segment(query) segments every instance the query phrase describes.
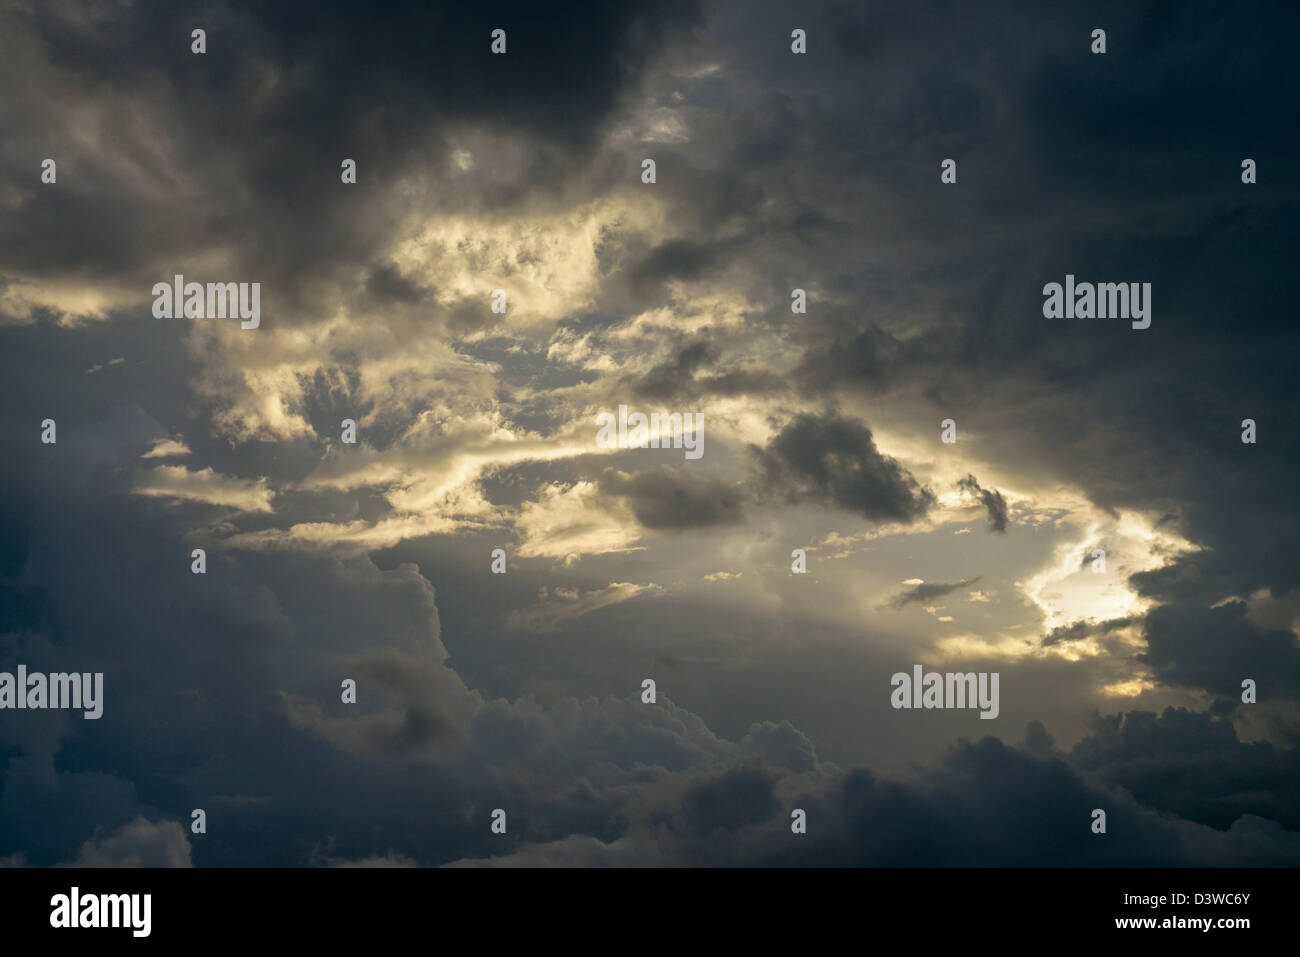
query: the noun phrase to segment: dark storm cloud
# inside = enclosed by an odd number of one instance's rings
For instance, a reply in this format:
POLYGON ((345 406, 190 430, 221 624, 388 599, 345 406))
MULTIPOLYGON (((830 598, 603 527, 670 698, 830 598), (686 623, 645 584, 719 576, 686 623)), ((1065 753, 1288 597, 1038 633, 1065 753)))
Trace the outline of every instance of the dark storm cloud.
POLYGON ((683 529, 735 523, 742 519, 742 494, 736 486, 725 482, 688 478, 668 468, 631 474, 607 468, 601 474, 598 485, 603 493, 627 499, 640 525, 652 529, 683 529))
MULTIPOLYGON (((840 823, 825 840, 824 854, 843 863, 854 858, 887 865, 927 866, 942 862, 949 865, 995 860, 1003 865, 1024 866, 1063 864, 1072 866, 1131 865, 1142 861, 1175 864, 1215 862, 1233 858, 1231 837, 1164 820, 1117 793, 1107 793, 1088 785, 1059 758, 1038 759, 987 736, 977 743, 959 742, 939 770, 921 787, 900 785, 859 770, 845 776, 830 808, 840 823), (1097 842, 1088 825, 1093 807, 1107 809, 1108 831, 1126 834, 1124 842, 1097 842), (845 842, 842 849, 827 847, 837 835, 845 842), (884 830, 869 822, 891 821, 894 826, 884 830)), ((1279 862, 1300 859, 1300 842, 1293 838, 1261 856, 1279 862)), ((1250 846, 1249 832, 1266 823, 1247 818, 1238 822, 1240 847, 1250 846)))
POLYGON ((980 499, 987 511, 987 523, 990 531, 1004 533, 1007 527, 1008 517, 1006 501, 1000 492, 994 489, 985 489, 980 486, 974 475, 968 475, 957 483, 959 488, 968 491, 980 499))
POLYGON ((407 565, 383 571, 369 561, 292 553, 225 555, 202 581, 190 575, 179 516, 93 480, 149 444, 148 422, 112 413, 68 433, 29 491, 35 506, 25 565, 30 580, 45 583, 69 626, 59 655, 108 672, 106 715, 93 729, 72 724, 63 735, 56 768, 52 755, 10 757, 0 800, 0 855, 22 850, 35 864, 71 860, 181 862, 186 849, 163 834, 137 834, 136 818, 158 819, 162 808, 201 806, 208 795, 270 794, 272 798, 223 807, 223 839, 192 847, 195 864, 296 863, 392 855, 426 864, 499 855, 516 864, 576 844, 590 853, 573 860, 611 863, 602 849, 626 844, 624 860, 680 864, 1295 864, 1295 839, 1253 815, 1269 810, 1268 798, 1238 802, 1242 812, 1223 833, 1152 813, 1125 796, 1087 784, 1057 758, 1033 758, 991 739, 958 747, 942 765, 905 784, 859 769, 844 773, 820 762, 810 742, 788 723, 756 725, 737 745, 721 740, 696 716, 663 698, 655 709, 626 699, 568 700, 549 710, 528 699, 486 701, 466 691, 445 663, 431 587, 407 565), (1096 842, 1086 826, 1092 807, 1105 807, 1124 842, 1096 842), (482 824, 491 806, 511 807, 511 840, 496 842, 482 824), (351 671, 359 678, 361 713, 354 719, 338 700, 338 678, 351 671), (788 840, 788 808, 805 807, 812 823, 807 843, 788 840), (285 722, 278 704, 285 689, 315 708, 296 713, 320 720, 285 722), (176 553, 174 569, 158 579, 159 556, 176 553), (419 825, 433 814, 456 824, 434 830, 419 825), (155 661, 157 668, 122 668, 120 660, 155 661), (100 546, 67 548, 73 540, 100 546))
POLYGON ((614 842, 575 836, 547 845, 536 845, 497 860, 466 861, 462 864, 679 865, 724 861, 730 865, 911 866, 1221 866, 1246 862, 1287 866, 1300 860, 1300 839, 1266 819, 1243 814, 1225 832, 1146 810, 1125 793, 1089 784, 1059 756, 1034 756, 988 736, 975 743, 963 740, 953 747, 941 765, 908 782, 886 779, 863 768, 798 777, 755 766, 703 777, 684 794, 671 818, 673 827, 652 833, 634 828, 614 842), (1108 833, 1125 835, 1123 840, 1099 841, 1089 828, 1094 807, 1106 810, 1108 833), (808 820, 808 833, 791 841, 789 808, 804 809, 808 820))
POLYGON ((393 302, 410 305, 416 304, 425 298, 428 292, 417 283, 402 275, 392 266, 382 265, 377 267, 371 272, 367 285, 367 293, 381 303, 393 302))
POLYGON ((804 385, 819 391, 831 389, 840 384, 849 383, 867 390, 877 392, 885 391, 895 385, 908 347, 888 332, 873 325, 866 329, 823 346, 815 346, 808 349, 796 374, 804 385))
POLYGON ((1167 683, 1206 690, 1217 695, 1239 699, 1242 679, 1256 680, 1261 700, 1274 699, 1293 700, 1300 691, 1300 644, 1293 632, 1260 628, 1246 618, 1247 605, 1242 601, 1231 601, 1208 609, 1192 603, 1172 603, 1153 609, 1146 617, 1144 634, 1148 650, 1138 658, 1151 666, 1159 679, 1167 683))
POLYGON ((289 4, 214 4, 200 14, 168 3, 147 1, 88 12, 48 3, 7 7, 0 30, 0 88, 32 93, 11 101, 0 159, 0 176, 20 190, 21 201, 0 218, 0 276, 135 280, 143 300, 151 284, 192 256, 234 250, 239 274, 265 283, 264 308, 318 306, 324 311, 322 282, 364 283, 356 267, 375 258, 403 210, 386 201, 391 184, 448 152, 443 131, 462 122, 537 141, 525 180, 493 195, 498 203, 565 175, 664 40, 700 20, 695 0, 566 6, 561 15, 531 3, 501 2, 478 6, 395 3, 318 5, 308 12, 289 4), (71 134, 73 112, 113 132, 89 148, 71 134), (57 187, 39 184, 39 160, 48 155, 60 163, 57 187), (358 185, 340 189, 339 166, 345 156, 358 162, 358 185), (208 34, 206 55, 190 53, 190 31, 201 21, 208 34), (500 26, 508 31, 508 54, 492 56, 490 32, 500 26))
MULTIPOLYGON (((1069 480, 1104 508, 1136 508, 1180 516, 1177 530, 1204 549, 1132 577, 1132 585, 1147 599, 1198 606, 1210 619, 1214 603, 1266 589, 1278 596, 1300 586, 1300 561, 1293 546, 1294 470, 1300 449, 1294 430, 1275 426, 1297 419, 1295 341, 1284 291, 1300 198, 1290 181, 1245 186, 1239 178, 1242 157, 1289 169, 1300 155, 1298 133, 1270 121, 1300 92, 1296 78, 1278 67, 1285 57, 1275 29, 1296 29, 1298 14, 1257 3, 1230 17, 1205 4, 1179 8, 1114 5, 1087 15, 1070 7, 1043 8, 1022 19, 1015 45, 994 36, 985 14, 885 3, 851 28, 822 28, 824 53, 768 94, 787 137, 759 150, 754 126, 736 139, 738 175, 795 183, 800 201, 826 218, 849 218, 862 244, 889 267, 867 272, 849 267, 873 255, 840 256, 831 238, 792 234, 778 257, 795 276, 814 275, 848 309, 814 309, 792 334, 804 349, 795 377, 805 391, 928 402, 960 422, 976 420, 985 431, 984 455, 1025 473, 1069 480), (1142 279, 1153 284, 1153 326, 1144 333, 1106 322, 1043 319, 1041 286, 1070 272, 1080 279, 1142 279), (860 81, 836 88, 835 103, 856 122, 847 125, 813 105, 814 93, 836 69, 860 81), (1182 64, 1210 30, 1218 56, 1189 78, 1182 64), (1087 54, 1088 33, 1105 19, 1111 48, 1104 57, 1087 54), (1269 440, 1242 446, 1240 421, 1271 422, 1269 440), (938 184, 938 161, 957 158, 958 185, 938 184), (821 145, 816 164, 800 164, 804 142, 821 145), (974 58, 992 48, 1007 54, 976 65, 974 58), (855 100, 854 89, 891 92, 855 100), (863 47, 843 46, 847 36, 861 36, 863 47), (852 211, 871 208, 869 222, 852 211)), ((1235 657, 1191 631, 1184 637, 1159 634, 1163 675, 1199 673, 1198 687, 1235 657)), ((1273 655, 1287 688, 1300 681, 1290 650, 1273 655)), ((753 73, 777 68, 777 51, 753 73)))
POLYGON ((692 786, 683 799, 682 810, 684 818, 695 829, 706 833, 715 828, 733 830, 760 823, 772 817, 779 806, 774 793, 775 778, 763 769, 741 767, 730 770, 719 776, 701 781, 692 786))
POLYGON ((687 240, 669 240, 649 252, 644 259, 630 268, 629 279, 636 287, 644 289, 672 279, 697 279, 706 272, 721 265, 736 246, 735 242, 727 241, 705 244, 697 243, 687 240))
POLYGON ((682 346, 673 358, 657 365, 633 384, 635 394, 644 398, 657 399, 670 398, 683 391, 691 384, 696 373, 703 368, 716 362, 719 356, 718 348, 707 341, 699 341, 682 346))
POLYGON ((956 582, 949 583, 939 582, 929 582, 916 585, 902 592, 891 599, 888 606, 897 609, 912 604, 922 603, 951 593, 961 588, 972 585, 980 581, 983 576, 977 576, 956 582))
POLYGON ((895 460, 877 451, 870 429, 857 421, 829 413, 823 415, 801 414, 783 428, 764 448, 750 447, 762 473, 765 489, 792 502, 806 501, 844 508, 874 520, 908 523, 924 515, 936 500, 932 492, 920 486, 913 476, 895 460))
POLYGON ((770 765, 799 772, 811 771, 817 768, 820 762, 812 741, 788 721, 775 722, 767 721, 752 725, 740 744, 741 755, 760 757, 770 765))
POLYGON ((284 696, 286 712, 296 726, 336 742, 367 760, 384 761, 425 754, 440 746, 458 741, 466 732, 452 707, 445 700, 461 693, 445 670, 431 662, 418 659, 391 648, 381 648, 344 661, 342 671, 355 679, 360 693, 370 696, 387 692, 396 698, 397 707, 370 716, 362 722, 330 722, 314 702, 290 696, 284 696))
POLYGON ((697 341, 680 346, 673 357, 655 366, 640 377, 628 377, 624 381, 637 396, 647 399, 665 400, 674 398, 688 400, 714 395, 728 397, 745 395, 754 396, 768 395, 788 390, 789 384, 776 374, 764 371, 734 370, 702 375, 704 370, 717 365, 721 357, 719 348, 708 341, 697 341))
POLYGON ((1022 747, 1028 753, 1041 757, 1050 755, 1053 751, 1055 744, 1054 740, 1042 722, 1035 720, 1029 722, 1026 728, 1025 738, 1022 747))
MULTIPOLYGON (((368 561, 304 555, 234 555, 220 551, 202 531, 212 508, 177 509, 126 494, 130 463, 166 430, 137 409, 115 408, 97 416, 70 403, 60 416, 58 445, 42 447, 30 440, 29 413, 7 402, 2 437, 19 468, 15 483, 28 523, 6 547, 21 556, 23 581, 50 602, 63 626, 51 637, 7 619, 0 635, 0 661, 42 669, 104 671, 104 715, 96 722, 68 722, 59 713, 24 713, 33 720, 4 722, 0 744, 8 754, 0 797, 0 855, 22 849, 34 865, 74 860, 91 839, 85 859, 104 862, 141 855, 159 865, 176 859, 170 838, 149 842, 131 821, 187 814, 215 794, 270 794, 270 802, 222 809, 224 838, 195 848, 196 864, 299 861, 304 846, 295 819, 352 844, 347 822, 354 813, 413 829, 417 812, 395 806, 398 773, 375 768, 364 783, 333 754, 291 727, 278 711, 281 690, 337 710, 342 660, 375 641, 411 656, 422 667, 434 669, 443 657, 431 588, 408 568, 382 572, 368 561), (189 551, 195 543, 209 547, 207 576, 191 575, 189 551), (387 796, 371 790, 391 773, 387 796)), ((442 739, 446 714, 474 706, 449 671, 415 688, 419 667, 397 667, 381 650, 351 663, 363 687, 359 707, 366 713, 384 700, 383 682, 395 688, 403 719, 388 740, 400 752, 442 739)), ((424 781, 430 794, 449 794, 456 786, 446 779, 424 781)), ((105 380, 85 402, 111 394, 112 383, 105 380)), ((162 365, 148 374, 161 384, 169 373, 162 365)), ((45 370, 57 376, 61 363, 50 360, 45 370)))
POLYGON ((1300 779, 1300 749, 1279 747, 1266 741, 1242 742, 1230 720, 1179 708, 1166 708, 1161 715, 1137 711, 1095 719, 1095 731, 1072 748, 1069 763, 1114 787, 1123 787, 1144 805, 1224 831, 1245 814, 1273 820, 1292 831, 1300 831, 1300 793, 1294 786, 1300 779))

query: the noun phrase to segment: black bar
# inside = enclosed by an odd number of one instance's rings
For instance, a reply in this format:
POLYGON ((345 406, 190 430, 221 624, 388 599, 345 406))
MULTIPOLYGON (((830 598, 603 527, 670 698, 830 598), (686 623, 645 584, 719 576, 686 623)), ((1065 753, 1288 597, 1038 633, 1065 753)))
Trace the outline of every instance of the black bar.
POLYGON ((860 941, 881 941, 894 934, 926 944, 949 939, 974 944, 1055 942, 1102 938, 1160 945, 1205 940, 1228 946, 1282 934, 1293 925, 1294 871, 1279 869, 942 869, 754 869, 503 872, 484 869, 262 869, 122 870, 55 868, 0 871, 0 914, 7 942, 36 939, 66 944, 73 933, 81 946, 118 941, 149 945, 279 942, 324 946, 408 939, 461 950, 516 939, 538 943, 553 935, 587 947, 594 941, 636 941, 668 948, 701 936, 762 945, 789 934, 808 943, 834 931, 860 941), (136 938, 131 927, 52 928, 53 898, 76 887, 83 905, 87 895, 150 894, 149 934, 136 938), (1249 926, 1188 927, 1177 922, 1245 920, 1249 926), (1154 920, 1154 926, 1117 926, 1117 921, 1154 920))

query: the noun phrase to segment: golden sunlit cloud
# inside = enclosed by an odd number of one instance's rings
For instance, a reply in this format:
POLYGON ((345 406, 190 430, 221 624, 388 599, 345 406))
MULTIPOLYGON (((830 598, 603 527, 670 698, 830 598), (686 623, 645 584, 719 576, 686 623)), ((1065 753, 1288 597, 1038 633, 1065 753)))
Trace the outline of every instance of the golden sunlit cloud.
POLYGON ((544 489, 538 501, 526 503, 515 522, 524 539, 518 553, 525 558, 535 556, 561 558, 570 563, 582 556, 635 550, 639 526, 624 507, 601 496, 595 483, 583 481, 570 486, 552 485, 544 489))
POLYGON ((265 479, 249 480, 218 474, 210 466, 194 472, 183 466, 158 466, 143 473, 131 491, 137 495, 184 500, 254 512, 270 512, 273 493, 267 486, 265 479))

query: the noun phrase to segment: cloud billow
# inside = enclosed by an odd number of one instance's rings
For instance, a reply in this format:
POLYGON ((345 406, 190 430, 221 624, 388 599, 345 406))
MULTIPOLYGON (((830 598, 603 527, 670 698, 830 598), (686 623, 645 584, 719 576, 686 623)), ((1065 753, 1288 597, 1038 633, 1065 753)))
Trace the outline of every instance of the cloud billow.
POLYGON ((869 428, 854 420, 830 413, 823 415, 801 414, 780 430, 764 448, 753 448, 752 454, 761 471, 763 489, 792 503, 807 502, 841 508, 877 521, 909 523, 924 516, 936 500, 933 492, 921 486, 903 466, 877 449, 869 428))

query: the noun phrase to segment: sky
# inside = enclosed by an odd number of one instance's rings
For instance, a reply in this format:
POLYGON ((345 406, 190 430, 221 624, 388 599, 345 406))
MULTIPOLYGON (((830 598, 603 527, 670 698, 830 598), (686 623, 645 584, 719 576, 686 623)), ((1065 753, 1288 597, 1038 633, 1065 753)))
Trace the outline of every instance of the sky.
POLYGON ((0 1, 0 671, 103 673, 103 712, 0 709, 0 862, 8 865, 299 866, 1228 866, 1300 864, 1300 563, 1295 554, 1297 179, 1295 9, 1273 4, 645 3, 316 4, 0 1), (1124 319, 1046 318, 1044 285, 1149 282, 1149 328, 1124 319), (924 671, 998 675, 998 709, 894 707, 893 675, 924 671), (156 316, 154 284, 259 283, 261 320, 156 316), (597 422, 619 411, 697 416, 699 449, 609 447, 597 422))

